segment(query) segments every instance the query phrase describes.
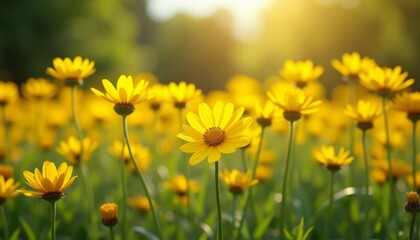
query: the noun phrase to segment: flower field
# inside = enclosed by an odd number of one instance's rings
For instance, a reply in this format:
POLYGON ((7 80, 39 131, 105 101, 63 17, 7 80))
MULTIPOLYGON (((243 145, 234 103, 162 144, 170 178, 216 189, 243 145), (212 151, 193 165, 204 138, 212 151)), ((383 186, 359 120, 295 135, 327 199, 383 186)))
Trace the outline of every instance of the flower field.
POLYGON ((45 77, 31 78, 19 86, 12 82, 0 82, 0 234, 2 239, 239 239, 420 239, 416 215, 420 210, 420 174, 417 170, 416 125, 420 117, 420 93, 411 88, 414 82, 403 66, 387 67, 379 65, 375 60, 353 51, 333 59, 330 66, 319 66, 311 60, 287 60, 274 75, 262 81, 241 74, 228 79, 225 89, 205 92, 197 88, 195 84, 182 81, 162 84, 150 74, 122 75, 117 79, 102 79, 101 84, 91 88, 85 87, 85 83, 95 78, 95 61, 87 58, 55 58, 50 66, 46 66, 45 77), (342 83, 333 88, 324 87, 321 77, 327 71, 338 71, 342 76, 342 83))

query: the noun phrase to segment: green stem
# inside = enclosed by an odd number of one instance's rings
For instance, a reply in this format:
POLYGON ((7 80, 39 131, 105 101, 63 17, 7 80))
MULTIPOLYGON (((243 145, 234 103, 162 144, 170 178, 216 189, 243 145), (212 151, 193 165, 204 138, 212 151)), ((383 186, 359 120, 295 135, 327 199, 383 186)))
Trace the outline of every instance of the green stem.
POLYGON ((254 164, 252 174, 252 179, 254 179, 256 175, 257 168, 259 163, 259 159, 262 147, 262 145, 264 138, 265 127, 261 127, 260 139, 257 150, 254 161, 254 164))
POLYGON ((56 211, 56 201, 52 201, 51 204, 51 211, 52 209, 51 214, 51 236, 52 240, 55 240, 56 238, 55 231, 55 227, 56 211))
POLYGON ((333 199, 334 193, 334 185, 335 171, 333 170, 331 170, 330 180, 330 184, 329 201, 329 205, 328 212, 327 221, 324 226, 324 238, 327 239, 328 239, 328 229, 330 229, 333 227, 330 227, 333 209, 333 203, 334 197, 333 199))
POLYGON ((96 216, 97 216, 94 210, 95 206, 94 196, 93 191, 93 189, 89 175, 89 171, 88 171, 87 167, 83 161, 79 161, 80 166, 85 189, 90 218, 91 229, 92 239, 98 239, 97 219, 96 216))
POLYGON ((236 220, 235 215, 236 211, 237 195, 238 194, 233 194, 232 207, 232 235, 235 231, 235 226, 236 220))
POLYGON ((369 171, 368 156, 367 151, 368 153, 367 147, 366 134, 366 130, 362 130, 362 135, 363 151, 365 170, 365 194, 364 198, 365 212, 365 220, 363 230, 363 235, 362 239, 368 239, 369 235, 369 214, 370 210, 369 201, 369 171))
POLYGON ((284 228, 284 224, 286 216, 286 205, 287 197, 286 199, 287 193, 287 187, 288 173, 289 169, 291 152, 293 141, 293 134, 294 122, 290 120, 290 131, 287 155, 285 170, 283 178, 282 194, 281 207, 280 214, 279 227, 280 235, 279 233, 280 239, 284 239, 284 231, 283 233, 284 228))
POLYGON ((417 153, 416 148, 417 147, 416 140, 416 126, 417 120, 412 120, 412 126, 413 124, 412 131, 412 171, 413 183, 413 187, 416 191, 417 190, 416 169, 416 157, 417 153))
MULTIPOLYGON (((348 83, 348 102, 351 106, 355 106, 356 104, 356 92, 355 94, 356 89, 357 79, 349 78, 347 79, 348 83)), ((348 138, 348 149, 350 150, 350 154, 353 155, 354 151, 355 133, 355 126, 352 124, 349 125, 348 138)), ((349 167, 349 171, 350 183, 351 186, 356 186, 355 180, 356 178, 356 164, 352 163, 349 167)))
MULTIPOLYGON (((111 240, 115 240, 115 238, 113 228, 111 225, 109 228, 110 230, 111 240)), ((124 237, 123 239, 125 239, 124 237)))
POLYGON ((141 181, 142 187, 143 187, 150 206, 151 207, 151 211, 158 231, 159 237, 161 239, 163 239, 163 237, 160 226, 158 218, 148 189, 142 173, 132 152, 128 136, 127 127, 127 123, 126 116, 122 116, 123 126, 123 130, 125 139, 129 152, 132 161, 136 169, 141 181))
POLYGON ((218 240, 223 240, 223 230, 222 213, 221 209, 220 192, 220 188, 219 169, 219 161, 216 161, 215 164, 215 177, 216 195, 217 210, 218 222, 218 240))
MULTIPOLYGON (((79 140, 81 144, 81 149, 80 156, 84 156, 83 155, 83 150, 84 152, 82 141, 83 143, 83 138, 84 138, 82 130, 80 126, 79 120, 77 115, 76 106, 76 99, 75 101, 76 95, 76 88, 78 87, 74 86, 76 87, 72 87, 71 98, 71 102, 73 117, 74 122, 78 137, 79 140)), ((82 158, 84 157, 80 157, 82 158)))
POLYGON ((9 227, 6 213, 4 205, 4 203, 2 203, 1 206, 2 216, 4 224, 4 239, 9 239, 9 227))
POLYGON ((390 192, 389 190, 390 198, 390 207, 389 205, 390 213, 390 217, 397 217, 394 215, 395 201, 395 191, 394 180, 392 174, 393 173, 392 168, 391 154, 390 141, 390 136, 388 120, 388 116, 386 108, 387 101, 387 97, 383 95, 382 100, 382 107, 384 118, 384 125, 386 136, 386 145, 388 166, 388 180, 389 186, 390 192))
POLYGON ((410 228, 409 236, 409 240, 413 240, 415 239, 414 236, 415 236, 414 233, 415 223, 416 217, 416 213, 412 213, 411 215, 410 228))
POLYGON ((246 152, 245 148, 241 148, 241 156, 244 172, 246 172, 248 170, 248 166, 246 156, 246 152))
POLYGON ((242 215, 242 216, 240 220, 238 230, 237 228, 236 234, 234 234, 235 237, 233 238, 239 240, 241 235, 241 230, 243 225, 245 221, 245 219, 246 213, 248 209, 252 198, 253 192, 253 188, 252 186, 249 190, 246 200, 242 215))
MULTIPOLYGON (((125 146, 124 143, 122 148, 121 155, 121 159, 120 163, 121 169, 121 173, 122 197, 122 204, 121 202, 122 210, 122 224, 121 228, 122 232, 121 233, 122 239, 126 239, 126 222, 127 202, 127 196, 126 175, 125 164, 123 154, 125 146)), ((112 232, 112 227, 111 230, 112 232)))

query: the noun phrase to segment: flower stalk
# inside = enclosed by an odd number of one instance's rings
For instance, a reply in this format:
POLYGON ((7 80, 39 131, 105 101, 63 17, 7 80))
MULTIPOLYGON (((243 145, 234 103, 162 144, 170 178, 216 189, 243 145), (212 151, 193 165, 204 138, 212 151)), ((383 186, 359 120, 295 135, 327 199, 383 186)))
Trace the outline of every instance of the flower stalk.
POLYGON ((367 131, 363 129, 362 132, 363 155, 364 159, 365 171, 365 193, 364 197, 365 213, 365 220, 363 228, 363 239, 368 239, 369 235, 369 214, 370 210, 369 201, 369 169, 367 149, 366 133, 367 131))
POLYGON ((216 161, 215 164, 215 177, 216 195, 217 210, 218 222, 218 240, 223 240, 223 227, 222 216, 220 194, 220 188, 219 169, 219 161, 216 161))
POLYGON ((56 240, 55 222, 56 216, 56 200, 52 200, 51 203, 51 238, 52 240, 56 240))

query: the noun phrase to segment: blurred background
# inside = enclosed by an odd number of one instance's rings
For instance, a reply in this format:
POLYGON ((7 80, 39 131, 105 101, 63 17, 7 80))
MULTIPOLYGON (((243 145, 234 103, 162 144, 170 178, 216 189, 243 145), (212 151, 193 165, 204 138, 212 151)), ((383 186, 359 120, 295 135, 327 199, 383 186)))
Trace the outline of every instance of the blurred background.
MULTIPOLYGON (((224 89, 227 80, 238 74, 243 74, 262 81, 277 74, 286 59, 301 60, 310 59, 324 67, 326 71, 319 80, 325 85, 331 87, 341 82, 341 76, 329 65, 332 58, 341 58, 342 53, 357 51, 363 56, 374 58, 379 65, 393 67, 400 64, 404 71, 408 71, 411 78, 420 79, 420 1, 414 0, 198 0, 48 0, 39 1, 8 0, 0 2, 0 80, 25 81, 30 77, 47 77, 44 70, 51 65, 54 57, 74 57, 78 55, 95 61, 97 73, 85 81, 85 87, 96 84, 104 77, 114 81, 122 74, 135 75, 144 72, 151 72, 163 83, 183 80, 194 83, 205 91, 213 89, 224 89)), ((419 83, 414 88, 419 89, 419 83)))

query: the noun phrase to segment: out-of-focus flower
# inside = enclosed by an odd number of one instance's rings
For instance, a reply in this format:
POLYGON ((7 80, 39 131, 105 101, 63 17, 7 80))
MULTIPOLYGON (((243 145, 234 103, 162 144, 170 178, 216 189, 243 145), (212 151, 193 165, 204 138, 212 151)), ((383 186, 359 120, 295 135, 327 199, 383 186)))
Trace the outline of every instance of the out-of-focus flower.
POLYGON ((43 78, 39 78, 37 79, 33 78, 29 78, 26 83, 22 84, 21 89, 22 87, 22 93, 25 98, 32 100, 45 100, 54 97, 58 90, 57 85, 43 78))
POLYGON ((109 80, 105 79, 101 80, 105 89, 105 94, 96 89, 91 87, 91 89, 96 95, 110 102, 115 104, 114 109, 117 114, 124 116, 131 114, 135 109, 135 105, 145 101, 153 97, 152 96, 147 89, 148 85, 148 81, 142 80, 138 84, 134 84, 131 76, 121 75, 118 80, 116 89, 113 85, 109 80))
POLYGON ((65 58, 63 59, 58 57, 53 60, 53 67, 48 67, 46 71, 47 74, 57 79, 64 81, 66 85, 71 86, 78 86, 83 84, 83 80, 93 74, 96 70, 94 67, 95 63, 87 58, 83 60, 81 56, 77 56, 72 60, 69 58, 65 58))
MULTIPOLYGON (((385 184, 388 180, 388 170, 389 166, 388 161, 384 160, 376 160, 372 162, 371 178, 378 184, 381 185, 385 184)), ((411 167, 409 164, 402 160, 393 160, 391 161, 392 167, 392 174, 393 182, 395 182, 399 179, 408 175, 411 173, 411 167)))
POLYGON ((226 85, 226 89, 231 95, 242 94, 260 94, 261 92, 261 83, 257 80, 251 77, 244 75, 236 75, 228 80, 226 85))
POLYGON ((39 145, 43 150, 47 150, 51 148, 54 144, 56 139, 56 132, 55 130, 47 129, 42 131, 42 137, 39 138, 39 145))
POLYGON ((418 192, 411 191, 406 193, 406 203, 404 207, 405 211, 408 213, 416 214, 420 212, 420 199, 418 194, 416 193, 418 192))
POLYGON ((100 210, 102 217, 102 221, 103 225, 110 227, 111 227, 117 224, 118 222, 118 205, 114 203, 105 203, 100 206, 100 210))
POLYGON ((40 197, 45 200, 50 202, 54 202, 64 197, 64 191, 73 183, 77 176, 72 176, 73 170, 73 166, 68 166, 66 162, 61 163, 58 169, 54 163, 48 161, 44 161, 42 169, 42 173, 38 168, 35 168, 34 173, 28 171, 24 171, 23 174, 26 180, 26 184, 34 190, 29 190, 23 189, 18 191, 29 197, 40 197))
POLYGON ((272 178, 273 173, 272 172, 272 168, 270 166, 262 165, 258 165, 257 167, 256 174, 255 178, 257 179, 261 182, 263 182, 267 181, 272 178))
POLYGON ((13 82, 4 82, 0 81, 0 106, 4 106, 18 99, 19 96, 17 84, 13 82))
POLYGON ((187 103, 199 97, 202 93, 200 89, 196 89, 196 87, 193 83, 188 84, 184 81, 181 81, 178 85, 174 82, 170 82, 168 86, 169 93, 172 101, 175 107, 181 109, 186 107, 187 103))
POLYGON ((3 175, 0 175, 0 205, 1 205, 8 199, 16 196, 20 193, 16 191, 20 184, 19 182, 15 182, 14 178, 10 178, 6 179, 3 175))
POLYGON ((401 94, 400 94, 395 97, 393 101, 394 103, 393 107, 397 110, 402 111, 407 113, 407 117, 412 121, 417 122, 420 118, 420 92, 405 92, 401 94))
POLYGON ((267 127, 272 125, 273 119, 279 118, 283 115, 280 109, 270 101, 266 101, 265 104, 258 103, 255 105, 256 119, 257 123, 262 127, 267 127))
POLYGON ((60 104, 54 101, 47 101, 45 107, 48 111, 48 117, 43 119, 45 123, 46 126, 54 129, 58 129, 68 124, 69 121, 71 117, 70 113, 67 108, 60 104))
POLYGON ((420 173, 418 170, 416 173, 416 182, 414 185, 413 176, 408 176, 407 178, 407 182, 409 185, 414 187, 415 189, 420 190, 420 173))
POLYGON ((291 121, 296 121, 300 119, 303 115, 307 115, 312 114, 318 111, 318 107, 322 102, 319 100, 313 101, 313 98, 305 95, 303 91, 295 88, 284 92, 277 92, 273 93, 269 92, 267 94, 270 100, 281 109, 283 110, 283 115, 286 120, 291 121))
POLYGON ((187 178, 183 175, 177 175, 164 182, 163 184, 165 188, 173 192, 178 196, 181 197, 186 196, 188 192, 188 188, 189 188, 191 193, 195 193, 199 191, 199 186, 197 182, 190 179, 187 183, 187 178))
POLYGON ((302 88, 306 86, 307 84, 316 80, 322 75, 324 71, 323 67, 319 65, 315 66, 312 60, 299 61, 287 60, 282 67, 279 72, 282 78, 286 80, 294 83, 297 87, 302 88))
POLYGON ((252 179, 252 173, 253 172, 249 171, 245 173, 241 172, 236 169, 231 170, 233 171, 228 171, 226 168, 220 175, 220 177, 223 181, 229 188, 229 190, 232 194, 237 195, 242 194, 244 190, 245 190, 257 184, 259 180, 255 179, 252 179))
MULTIPOLYGON (((131 157, 128 148, 128 146, 121 141, 119 140, 114 140, 112 145, 109 149, 109 151, 116 159, 120 159, 122 158, 124 162, 130 169, 134 174, 136 171, 135 167, 132 161, 131 162, 131 157)), ((146 172, 148 169, 151 163, 151 158, 152 156, 148 148, 136 143, 132 143, 131 148, 133 155, 136 159, 137 163, 139 167, 142 172, 146 172)))
MULTIPOLYGON (((391 128, 389 132, 390 136, 389 141, 389 146, 390 148, 395 150, 402 149, 406 146, 406 137, 403 132, 398 130, 392 129, 391 128)), ((376 140, 383 146, 385 147, 387 144, 386 131, 382 128, 375 130, 374 132, 373 130, 373 135, 376 140)))
POLYGON ((314 157, 316 161, 324 166, 329 170, 333 171, 337 171, 338 170, 344 165, 350 164, 353 160, 353 157, 350 157, 350 150, 345 150, 342 146, 339 150, 337 154, 333 146, 322 146, 322 147, 314 152, 314 157))
POLYGON ((13 166, 7 165, 0 165, 0 175, 4 177, 4 179, 6 179, 7 181, 7 179, 12 177, 13 176, 14 168, 13 166))
MULTIPOLYGON (((133 208, 141 212, 145 213, 149 212, 151 208, 148 200, 147 197, 143 196, 137 196, 139 197, 129 198, 128 200, 128 204, 133 208)), ((156 205, 153 201, 154 206, 156 206, 156 205)))
POLYGON ((357 123, 358 128, 365 130, 369 129, 373 127, 373 121, 381 115, 382 113, 380 106, 379 106, 367 101, 359 100, 357 104, 357 107, 355 108, 349 104, 344 112, 345 115, 353 120, 355 120, 357 123))
POLYGON ((345 53, 342 55, 341 62, 337 59, 333 59, 330 64, 339 72, 345 77, 345 80, 355 80, 359 78, 359 74, 362 74, 367 72, 376 65, 375 61, 373 59, 366 57, 361 58, 360 54, 358 52, 355 52, 351 53, 345 53))
POLYGON ((373 91, 377 93, 378 95, 383 96, 388 96, 393 93, 403 90, 407 88, 414 83, 414 79, 410 79, 406 80, 408 74, 407 72, 403 72, 400 66, 393 68, 394 69, 385 67, 383 68, 376 66, 371 69, 366 73, 360 74, 361 84, 368 89, 373 91))
POLYGON ((199 104, 198 117, 195 113, 189 112, 186 117, 189 125, 183 125, 184 133, 178 134, 178 137, 188 142, 179 148, 184 152, 193 153, 189 160, 189 165, 195 165, 207 158, 209 163, 212 163, 220 160, 222 153, 226 154, 235 152, 237 148, 243 147, 249 144, 250 140, 248 136, 244 135, 244 131, 250 126, 252 121, 250 117, 241 118, 244 108, 240 108, 235 111, 232 103, 225 104, 221 102, 217 102, 212 111, 206 103, 199 104))
POLYGON ((154 96, 149 102, 150 107, 155 111, 156 111, 160 108, 163 103, 170 101, 170 95, 169 90, 167 85, 157 84, 155 84, 151 86, 149 92, 154 96))
POLYGON ((74 136, 70 136, 67 140, 62 141, 59 143, 59 147, 57 148, 57 152, 61 155, 67 158, 73 165, 79 165, 81 160, 86 164, 89 160, 92 153, 98 146, 97 142, 92 142, 90 138, 86 137, 83 140, 81 144, 79 139, 74 136), (83 144, 83 156, 80 156, 82 148, 82 144, 83 144))

